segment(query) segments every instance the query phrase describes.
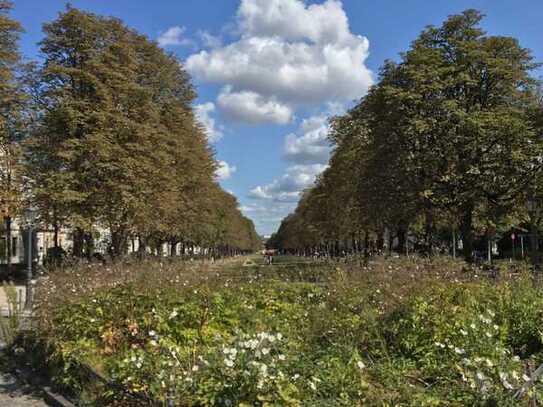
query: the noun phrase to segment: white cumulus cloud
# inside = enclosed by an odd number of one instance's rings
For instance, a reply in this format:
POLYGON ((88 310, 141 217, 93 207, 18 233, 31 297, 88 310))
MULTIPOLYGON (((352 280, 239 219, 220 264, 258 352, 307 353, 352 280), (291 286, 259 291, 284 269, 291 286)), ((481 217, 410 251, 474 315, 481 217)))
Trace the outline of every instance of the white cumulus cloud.
POLYGON ((251 91, 231 92, 231 88, 227 87, 218 96, 217 101, 219 108, 229 117, 249 124, 265 123, 286 124, 292 120, 292 112, 290 108, 273 99, 267 99, 257 93, 251 91))
POLYGON ((164 32, 160 34, 157 40, 158 44, 162 47, 171 46, 189 45, 193 42, 191 40, 187 39, 183 36, 186 28, 178 26, 174 26, 169 28, 164 32))
POLYGON ((256 36, 273 36, 279 34, 284 38, 290 40, 298 40, 309 39, 317 43, 348 41, 351 35, 348 25, 348 20, 340 1, 330 0, 320 4, 314 4, 307 6, 303 1, 297 0, 242 0, 238 12, 238 17, 240 25, 245 33, 256 36))
MULTIPOLYGON (((365 94, 372 81, 371 71, 364 64, 369 52, 368 38, 351 33, 347 17, 340 1, 328 0, 320 4, 306 5, 302 0, 242 0, 238 11, 237 28, 240 35, 236 41, 191 55, 186 62, 186 69, 200 80, 228 86, 228 94, 256 95, 266 102, 276 103, 285 108, 292 110, 303 104, 317 104, 336 100, 341 101, 357 99, 365 94)), ((229 115, 245 122, 250 117, 253 122, 258 120, 247 114, 248 110, 257 117, 262 117, 260 112, 261 104, 230 104, 229 115), (232 114, 237 107, 242 108, 242 112, 232 114)))
POLYGON ((323 115, 319 116, 314 116, 307 119, 304 119, 300 127, 299 134, 292 133, 287 135, 285 139, 284 154, 286 159, 298 164, 310 164, 314 163, 323 164, 327 163, 330 155, 331 147, 327 137, 329 132, 328 118, 323 115))
POLYGON ((279 202, 297 202, 303 190, 313 185, 315 180, 316 176, 326 169, 327 165, 319 164, 309 164, 305 165, 295 165, 288 168, 283 176, 266 185, 261 186, 257 186, 249 192, 249 197, 260 200, 273 200, 279 202))
POLYGON ((205 30, 202 30, 198 31, 198 36, 204 48, 217 48, 222 46, 222 41, 220 37, 216 36, 205 30))
POLYGON ((222 161, 218 161, 218 167, 216 171, 216 176, 218 180, 225 180, 231 178, 232 175, 237 171, 237 167, 235 166, 230 165, 226 162, 221 160, 222 161))
POLYGON ((221 128, 217 125, 215 120, 212 116, 216 109, 215 105, 211 102, 206 102, 208 103, 200 104, 195 106, 195 112, 197 120, 202 124, 206 133, 207 138, 210 143, 214 143, 221 139, 223 135, 221 128))

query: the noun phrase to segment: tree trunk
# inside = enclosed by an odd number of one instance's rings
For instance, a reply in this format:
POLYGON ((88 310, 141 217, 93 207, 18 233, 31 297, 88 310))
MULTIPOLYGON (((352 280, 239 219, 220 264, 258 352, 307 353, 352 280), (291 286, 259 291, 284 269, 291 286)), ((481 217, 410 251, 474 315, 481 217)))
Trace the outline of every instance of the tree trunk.
POLYGON ((177 240, 173 239, 170 242, 170 256, 173 257, 177 255, 177 250, 176 250, 178 242, 177 240))
POLYGON ((55 221, 53 227, 54 234, 53 238, 54 242, 54 247, 56 250, 59 246, 59 227, 58 222, 55 221))
POLYGON ((394 237, 390 229, 388 231, 388 252, 389 256, 392 256, 393 246, 392 248, 393 244, 394 237))
POLYGON ((95 250, 94 239, 92 235, 92 233, 86 233, 84 236, 84 243, 85 253, 86 257, 90 260, 95 250))
POLYGON ((466 261, 470 262, 473 260, 473 256, 472 256, 474 244, 473 221, 473 217, 474 205, 470 203, 464 206, 463 211, 460 228, 462 234, 463 246, 463 255, 466 261))
POLYGON ((78 257, 79 258, 83 257, 84 239, 85 234, 83 229, 79 228, 75 228, 73 232, 73 244, 72 253, 74 257, 78 257))
POLYGON ((427 247, 427 254, 430 256, 434 255, 433 254, 433 236, 434 226, 433 217, 431 213, 430 212, 426 212, 425 217, 425 239, 427 247))
POLYGON ((452 255, 454 259, 456 259, 457 241, 456 237, 457 235, 456 230, 457 229, 453 228, 452 233, 452 255))
POLYGON ((145 240, 140 236, 138 236, 138 254, 141 256, 145 255, 147 246, 145 240))
POLYGON ((407 241, 407 234, 406 230, 402 227, 399 227, 397 231, 398 241, 398 250, 399 254, 404 255, 408 254, 407 253, 406 247, 407 241))
POLYGON ((9 215, 5 218, 6 232, 6 241, 7 261, 6 265, 8 276, 11 271, 12 261, 12 227, 12 219, 9 215))
POLYGON ((535 266, 539 263, 539 245, 538 236, 537 234, 538 230, 536 225, 533 219, 530 223, 530 252, 532 264, 535 266))
POLYGON ((382 254, 383 249, 384 245, 384 230, 383 232, 382 230, 378 232, 378 236, 377 241, 376 243, 379 254, 382 254))
POLYGON ((366 231, 364 233, 364 257, 366 265, 367 265, 369 258, 369 243, 370 245, 369 238, 369 233, 370 232, 366 231))
POLYGON ((491 263, 492 265, 492 236, 491 234, 487 232, 487 259, 490 265, 491 263))
POLYGON ((111 253, 113 257, 118 257, 126 254, 128 239, 128 235, 125 227, 121 226, 112 230, 110 228, 111 240, 111 253))
POLYGON ((156 253, 158 257, 162 257, 163 255, 163 242, 162 240, 158 240, 156 244, 156 253))

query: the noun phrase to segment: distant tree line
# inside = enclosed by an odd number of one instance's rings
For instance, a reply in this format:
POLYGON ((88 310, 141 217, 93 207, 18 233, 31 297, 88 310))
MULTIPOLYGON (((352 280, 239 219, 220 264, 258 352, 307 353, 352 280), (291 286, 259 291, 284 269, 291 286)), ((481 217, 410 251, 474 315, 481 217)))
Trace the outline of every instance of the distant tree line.
POLYGON ((521 47, 515 38, 488 35, 480 28, 481 14, 473 9, 450 17, 440 27, 428 26, 397 62, 386 62, 381 70, 378 83, 347 113, 331 120, 330 141, 334 149, 327 169, 317 180, 315 186, 304 193, 295 212, 284 219, 278 231, 267 244, 287 250, 309 253, 316 251, 335 253, 346 250, 363 251, 395 246, 400 253, 406 253, 408 236, 418 250, 433 254, 441 245, 450 249, 457 236, 462 240, 464 257, 470 259, 477 242, 492 242, 515 227, 524 228, 534 252, 538 247, 537 230, 541 224, 543 144, 543 106, 539 83, 532 74, 537 67, 529 50, 521 47))
POLYGON ((10 234, 12 219, 21 215, 24 208, 31 206, 37 208, 42 226, 53 230, 57 247, 59 232, 67 228, 72 231, 74 256, 92 256, 98 230, 108 230, 110 238, 109 253, 115 257, 127 253, 130 241, 137 240, 141 251, 151 248, 158 252, 165 242, 175 246, 206 248, 212 255, 229 254, 256 250, 261 243, 252 222, 241 214, 235 197, 221 189, 215 178, 217 164, 201 123, 197 122, 192 104, 196 95, 189 77, 178 59, 162 50, 157 44, 114 18, 103 17, 68 6, 56 20, 44 25, 44 39, 39 43, 43 62, 22 64, 16 43, 23 28, 9 17, 11 2, 0 0, 0 198, 5 228, 10 234))

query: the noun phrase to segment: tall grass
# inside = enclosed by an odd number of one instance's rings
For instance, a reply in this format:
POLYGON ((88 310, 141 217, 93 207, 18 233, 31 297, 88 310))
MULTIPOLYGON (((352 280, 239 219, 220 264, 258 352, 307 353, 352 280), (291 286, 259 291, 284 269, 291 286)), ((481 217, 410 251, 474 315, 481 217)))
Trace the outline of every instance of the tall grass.
POLYGON ((21 325, 24 307, 17 293, 17 289, 13 282, 4 282, 1 287, 6 297, 7 303, 7 308, 4 310, 0 310, 0 338, 7 347, 11 346, 15 340, 19 332, 21 325), (3 314, 5 310, 6 315, 3 314))

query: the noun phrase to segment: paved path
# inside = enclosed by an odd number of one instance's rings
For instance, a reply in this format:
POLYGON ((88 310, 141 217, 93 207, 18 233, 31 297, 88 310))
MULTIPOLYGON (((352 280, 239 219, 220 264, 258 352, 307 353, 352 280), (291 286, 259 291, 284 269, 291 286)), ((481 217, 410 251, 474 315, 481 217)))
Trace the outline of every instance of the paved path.
POLYGON ((30 387, 19 383, 12 375, 0 372, 0 407, 47 407, 47 405, 36 391, 30 387))

